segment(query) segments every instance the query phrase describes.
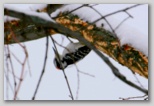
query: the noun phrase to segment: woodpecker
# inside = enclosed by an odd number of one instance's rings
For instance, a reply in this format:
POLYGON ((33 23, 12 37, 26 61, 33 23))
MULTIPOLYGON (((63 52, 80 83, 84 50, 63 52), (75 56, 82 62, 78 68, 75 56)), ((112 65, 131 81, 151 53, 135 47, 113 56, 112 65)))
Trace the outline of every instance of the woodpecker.
POLYGON ((68 44, 63 51, 62 55, 59 55, 55 49, 53 47, 53 49, 55 53, 54 64, 57 69, 61 69, 61 70, 66 68, 66 67, 75 63, 81 60, 87 55, 88 55, 91 50, 90 48, 85 45, 80 44, 82 43, 76 42, 78 43, 72 43, 72 42, 68 44))

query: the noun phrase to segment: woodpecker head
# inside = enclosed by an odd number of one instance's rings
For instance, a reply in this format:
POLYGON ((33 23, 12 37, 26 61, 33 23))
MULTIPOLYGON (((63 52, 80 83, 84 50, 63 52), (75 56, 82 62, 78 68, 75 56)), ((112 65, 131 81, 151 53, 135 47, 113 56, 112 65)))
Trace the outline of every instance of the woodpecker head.
POLYGON ((60 70, 61 68, 62 70, 62 67, 58 59, 55 57, 53 62, 54 62, 55 67, 60 70))
POLYGON ((67 66, 66 62, 63 62, 62 60, 62 56, 58 54, 58 52, 53 48, 55 55, 55 57, 53 61, 55 66, 58 70, 61 70, 67 67, 67 66))

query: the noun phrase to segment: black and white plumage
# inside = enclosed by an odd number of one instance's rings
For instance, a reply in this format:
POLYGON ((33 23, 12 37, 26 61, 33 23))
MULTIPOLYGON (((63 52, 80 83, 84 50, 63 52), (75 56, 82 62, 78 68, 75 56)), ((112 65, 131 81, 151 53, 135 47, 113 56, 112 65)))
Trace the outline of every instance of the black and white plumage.
POLYGON ((73 64, 81 60, 87 55, 88 55, 91 50, 90 48, 85 45, 82 45, 82 44, 78 42, 79 43, 69 43, 64 50, 62 54, 63 55, 60 55, 54 50, 55 53, 54 64, 57 69, 64 69, 68 66, 73 64), (60 62, 59 60, 60 58, 60 62))

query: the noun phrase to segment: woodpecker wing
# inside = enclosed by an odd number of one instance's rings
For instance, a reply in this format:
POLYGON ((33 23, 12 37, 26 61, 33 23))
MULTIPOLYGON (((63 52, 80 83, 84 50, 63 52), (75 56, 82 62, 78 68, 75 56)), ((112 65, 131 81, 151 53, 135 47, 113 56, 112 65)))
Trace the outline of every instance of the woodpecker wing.
POLYGON ((64 50, 62 54, 64 56, 69 53, 72 53, 77 51, 80 47, 84 46, 86 45, 83 45, 79 42, 75 43, 69 43, 64 50))
POLYGON ((88 53, 92 50, 86 46, 82 46, 84 47, 80 47, 79 49, 72 53, 66 53, 62 60, 63 61, 64 61, 68 64, 66 65, 70 65, 77 62, 82 59, 88 54, 90 54, 88 53))

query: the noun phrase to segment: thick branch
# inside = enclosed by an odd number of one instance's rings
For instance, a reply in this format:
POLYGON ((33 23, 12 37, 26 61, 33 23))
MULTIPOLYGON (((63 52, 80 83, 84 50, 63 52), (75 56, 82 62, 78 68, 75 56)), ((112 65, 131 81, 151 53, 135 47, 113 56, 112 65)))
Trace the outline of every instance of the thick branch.
POLYGON ((42 27, 38 27, 34 24, 33 23, 31 24, 26 24, 26 22, 20 21, 13 21, 5 23, 4 24, 4 35, 5 33, 4 39, 4 43, 7 44, 17 43, 15 39, 14 40, 12 34, 14 33, 15 36, 18 41, 23 42, 29 41, 41 38, 46 36, 44 29, 42 27))
MULTIPOLYGON (((148 58, 143 55, 143 54, 132 47, 128 45, 120 46, 120 43, 118 39, 112 36, 112 33, 102 28, 97 28, 95 25, 82 21, 78 16, 70 14, 65 15, 65 13, 62 13, 55 19, 58 24, 57 24, 47 21, 45 21, 45 19, 43 24, 41 19, 41 21, 38 20, 38 17, 36 21, 35 19, 36 17, 34 16, 30 16, 22 14, 23 16, 20 15, 16 12, 9 10, 5 11, 5 14, 10 15, 11 12, 11 16, 15 16, 19 18, 25 20, 23 19, 28 18, 28 23, 31 22, 35 23, 35 28, 44 27, 49 28, 51 34, 57 33, 61 33, 71 37, 75 37, 71 35, 73 34, 65 31, 66 29, 60 26, 62 25, 75 32, 80 32, 83 37, 88 41, 94 45, 97 49, 105 53, 117 61, 121 64, 126 66, 134 72, 137 73, 146 78, 148 78, 148 58), (29 18, 33 18, 33 20, 29 19, 29 18)), ((5 23, 5 44, 8 43, 13 43, 11 35, 11 32, 7 26, 8 25, 11 23, 5 23)), ((23 41, 21 40, 20 39, 21 34, 20 36, 16 36, 19 41, 23 41)), ((23 31, 22 27, 19 31, 23 31)), ((39 30, 35 32, 38 33, 39 30)), ((26 29, 28 26, 27 24, 27 27, 25 26, 26 29)), ((15 33, 16 34, 18 31, 15 32, 15 33)), ((13 31, 16 30, 15 28, 13 31)))

